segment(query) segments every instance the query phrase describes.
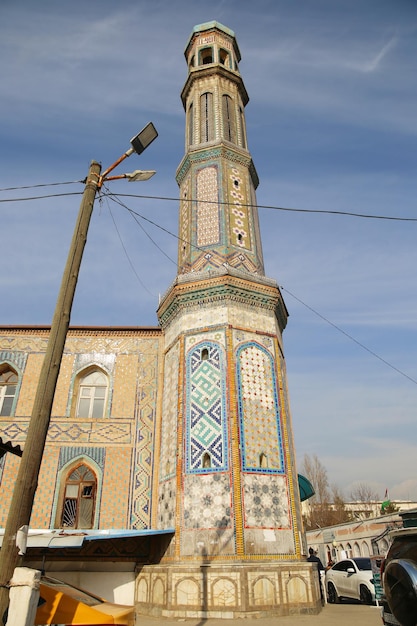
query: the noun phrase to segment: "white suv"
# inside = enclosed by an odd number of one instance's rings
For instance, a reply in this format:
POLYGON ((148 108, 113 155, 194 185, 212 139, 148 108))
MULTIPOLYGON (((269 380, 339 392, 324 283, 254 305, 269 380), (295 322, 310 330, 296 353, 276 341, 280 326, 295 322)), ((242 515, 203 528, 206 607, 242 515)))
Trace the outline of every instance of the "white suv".
POLYGON ((335 603, 339 602, 341 598, 357 599, 366 604, 372 604, 375 599, 375 591, 370 559, 365 557, 359 557, 340 561, 327 571, 325 575, 326 587, 329 603, 335 603))

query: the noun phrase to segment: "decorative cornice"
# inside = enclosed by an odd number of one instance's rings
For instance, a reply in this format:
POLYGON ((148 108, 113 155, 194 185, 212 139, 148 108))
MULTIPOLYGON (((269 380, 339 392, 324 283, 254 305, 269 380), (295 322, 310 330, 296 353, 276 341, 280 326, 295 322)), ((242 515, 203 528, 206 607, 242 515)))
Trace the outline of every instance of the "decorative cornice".
MULTIPOLYGON (((73 326, 68 329, 67 337, 86 336, 98 336, 109 335, 113 336, 150 337, 160 337, 162 330, 159 326, 118 326, 114 327, 94 326, 73 326)), ((21 335, 29 335, 48 336, 50 332, 50 325, 31 326, 17 325, 2 325, 0 328, 0 336, 21 335)))
POLYGON ((231 144, 227 144, 223 141, 219 142, 212 142, 196 149, 189 150, 182 160, 176 172, 176 181, 180 186, 192 165, 217 160, 224 159, 228 161, 240 164, 248 169, 252 179, 255 189, 259 185, 259 179, 251 157, 249 153, 240 149, 231 148, 231 144))
POLYGON ((233 275, 229 271, 223 275, 207 276, 203 278, 185 281, 178 278, 162 301, 158 310, 158 317, 163 328, 170 324, 183 310, 203 306, 212 306, 220 303, 224 304, 238 303, 238 304, 274 312, 282 332, 286 325, 288 313, 278 286, 271 281, 255 279, 233 275))

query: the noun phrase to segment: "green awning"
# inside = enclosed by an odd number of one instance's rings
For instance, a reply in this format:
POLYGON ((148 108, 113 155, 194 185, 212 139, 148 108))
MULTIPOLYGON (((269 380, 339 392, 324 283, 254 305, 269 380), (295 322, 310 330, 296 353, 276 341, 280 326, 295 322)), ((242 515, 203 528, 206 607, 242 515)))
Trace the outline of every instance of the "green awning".
POLYGON ((315 491, 311 483, 304 475, 298 474, 298 482, 301 502, 305 501, 315 495, 315 491))

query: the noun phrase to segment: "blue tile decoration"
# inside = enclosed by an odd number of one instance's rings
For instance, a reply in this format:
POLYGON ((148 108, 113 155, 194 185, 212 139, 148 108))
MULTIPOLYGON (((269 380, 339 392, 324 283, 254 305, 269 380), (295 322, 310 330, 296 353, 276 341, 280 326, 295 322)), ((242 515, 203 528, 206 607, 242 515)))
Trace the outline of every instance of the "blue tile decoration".
POLYGON ((214 342, 204 341, 193 347, 187 357, 186 378, 186 473, 208 473, 227 469, 228 463, 226 451, 227 431, 225 411, 226 401, 225 376, 225 356, 223 348, 214 342))

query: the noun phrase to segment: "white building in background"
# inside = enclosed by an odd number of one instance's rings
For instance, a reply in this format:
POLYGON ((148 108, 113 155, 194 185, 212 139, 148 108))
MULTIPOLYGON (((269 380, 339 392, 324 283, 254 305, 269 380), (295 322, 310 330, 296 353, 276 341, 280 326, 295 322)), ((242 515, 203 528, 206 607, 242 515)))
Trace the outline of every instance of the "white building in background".
MULTIPOLYGON (((375 555, 385 556, 390 544, 390 532, 395 529, 404 527, 402 514, 416 509, 416 503, 392 501, 401 510, 395 513, 369 517, 364 517, 364 511, 360 509, 354 509, 355 519, 349 522, 308 531, 306 534, 308 546, 315 550, 325 566, 331 560, 335 562, 350 557, 363 557, 375 555)), ((379 505, 378 511, 380 511, 380 503, 371 503, 371 505, 365 504, 366 507, 379 505)))

